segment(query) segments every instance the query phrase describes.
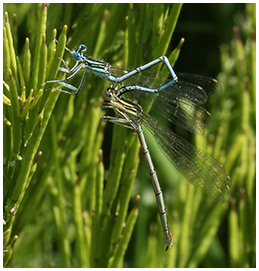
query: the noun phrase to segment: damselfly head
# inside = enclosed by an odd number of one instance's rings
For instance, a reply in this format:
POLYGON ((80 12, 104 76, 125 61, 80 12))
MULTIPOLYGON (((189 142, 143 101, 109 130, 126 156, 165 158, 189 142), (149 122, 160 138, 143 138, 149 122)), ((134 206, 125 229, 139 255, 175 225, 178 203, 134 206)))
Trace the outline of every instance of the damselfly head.
POLYGON ((110 85, 108 89, 105 91, 104 95, 106 100, 110 100, 114 99, 115 95, 115 87, 114 85, 110 85))
POLYGON ((78 61, 82 59, 83 53, 87 50, 87 46, 83 44, 81 44, 78 48, 77 50, 73 51, 73 55, 74 59, 78 61))

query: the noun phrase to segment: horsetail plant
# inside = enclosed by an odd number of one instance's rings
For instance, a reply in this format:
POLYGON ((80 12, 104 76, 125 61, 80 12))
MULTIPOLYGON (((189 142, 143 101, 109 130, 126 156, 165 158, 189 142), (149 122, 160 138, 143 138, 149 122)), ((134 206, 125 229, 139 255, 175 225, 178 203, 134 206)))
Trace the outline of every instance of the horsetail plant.
MULTIPOLYGON (((246 4, 246 24, 240 22, 241 27, 235 29, 235 38, 230 44, 221 47, 222 69, 219 80, 223 88, 222 94, 211 97, 209 105, 213 117, 220 120, 219 125, 211 126, 208 134, 195 136, 196 145, 217 159, 224 165, 232 180, 230 204, 216 204, 206 199, 190 185, 182 180, 180 176, 157 148, 151 135, 146 135, 151 154, 158 172, 167 181, 162 184, 174 241, 173 247, 165 252, 161 241, 162 237, 155 202, 149 192, 151 186, 148 174, 139 157, 139 140, 127 129, 116 125, 112 126, 101 121, 103 93, 109 84, 88 73, 83 89, 77 97, 62 94, 58 91, 43 89, 42 84, 49 80, 64 79, 65 75, 59 69, 62 57, 71 68, 75 62, 64 47, 72 49, 86 43, 90 55, 96 59, 103 59, 114 66, 137 67, 163 55, 167 55, 172 66, 176 62, 184 42, 183 38, 179 41, 172 37, 182 5, 178 4, 17 4, 5 4, 3 36, 3 114, 4 188, 3 196, 4 218, 4 266, 9 267, 222 267, 255 267, 255 124, 255 41, 254 37, 255 21, 255 4, 246 4), (170 55, 170 43, 180 42, 170 55), (25 31, 29 34, 20 40, 25 31), (13 19, 9 17, 15 11, 13 19)), ((75 76, 71 84, 79 86, 81 76, 75 76)))

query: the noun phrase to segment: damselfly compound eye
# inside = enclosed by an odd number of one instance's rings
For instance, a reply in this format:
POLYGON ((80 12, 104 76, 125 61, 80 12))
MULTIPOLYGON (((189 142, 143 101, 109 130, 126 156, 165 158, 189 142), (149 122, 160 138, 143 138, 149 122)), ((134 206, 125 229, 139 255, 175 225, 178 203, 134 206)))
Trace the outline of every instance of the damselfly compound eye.
POLYGON ((78 61, 81 59, 81 54, 79 52, 75 51, 74 50, 73 55, 74 59, 78 61))

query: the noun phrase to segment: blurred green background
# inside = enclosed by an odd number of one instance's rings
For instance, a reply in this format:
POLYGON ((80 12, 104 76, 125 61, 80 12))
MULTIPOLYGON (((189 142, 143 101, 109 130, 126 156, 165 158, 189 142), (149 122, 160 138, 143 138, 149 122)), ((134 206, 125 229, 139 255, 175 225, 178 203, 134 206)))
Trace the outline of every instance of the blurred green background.
MULTIPOLYGON (((4 23, 4 173, 4 265, 8 267, 218 267, 255 267, 255 65, 255 4, 33 4, 9 4, 3 4, 4 23), (59 92, 41 91, 41 84, 47 80, 55 79, 60 62, 57 56, 62 56, 65 44, 72 50, 82 43, 88 45, 87 55, 107 61, 113 65, 136 67, 163 55, 168 56, 176 71, 196 73, 216 78, 220 81, 223 91, 211 97, 206 106, 214 118, 205 135, 194 136, 174 127, 179 134, 208 153, 223 164, 232 181, 231 199, 228 203, 218 204, 204 196, 185 180, 164 157, 151 136, 147 134, 148 142, 164 195, 175 246, 165 252, 162 242, 162 233, 154 194, 142 154, 139 150, 138 140, 126 129, 101 122, 99 116, 105 113, 101 110, 102 94, 109 83, 92 74, 88 75, 83 89, 76 98, 59 92), (56 50, 55 38, 60 39, 56 50)), ((71 68, 74 62, 66 51, 64 57, 69 63, 71 68)), ((78 75, 71 83, 77 86, 82 76, 78 75)))

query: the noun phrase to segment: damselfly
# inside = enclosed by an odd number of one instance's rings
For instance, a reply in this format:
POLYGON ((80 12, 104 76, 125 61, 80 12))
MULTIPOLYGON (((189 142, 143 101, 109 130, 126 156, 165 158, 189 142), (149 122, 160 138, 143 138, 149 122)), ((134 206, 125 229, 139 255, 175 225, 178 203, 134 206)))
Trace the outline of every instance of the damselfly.
POLYGON ((173 164, 186 178, 189 181, 202 190, 204 194, 220 202, 227 201, 230 191, 230 178, 226 173, 222 165, 204 152, 200 150, 171 131, 164 127, 156 120, 144 112, 141 106, 125 99, 117 96, 118 89, 112 84, 105 93, 105 97, 108 102, 104 104, 104 108, 111 108, 121 117, 102 116, 103 119, 135 130, 137 133, 152 181, 153 186, 156 197, 162 225, 164 237, 164 242, 167 250, 173 243, 168 221, 167 214, 161 190, 158 179, 147 145, 142 127, 142 124, 150 131, 166 156, 173 164))
POLYGON ((73 95, 77 95, 82 88, 88 72, 92 72, 102 78, 115 84, 123 84, 116 94, 119 98, 124 92, 135 91, 153 93, 157 93, 164 89, 173 88, 172 91, 177 92, 179 90, 187 96, 200 102, 206 102, 208 96, 218 88, 218 85, 216 80, 212 78, 182 73, 175 73, 167 57, 166 56, 162 56, 144 65, 130 71, 125 71, 123 70, 117 73, 118 69, 112 66, 107 62, 101 60, 97 60, 89 57, 84 54, 87 49, 86 45, 82 44, 75 50, 73 51, 67 48, 65 49, 70 52, 76 62, 74 66, 70 69, 66 62, 62 58, 61 61, 65 67, 60 67, 59 70, 69 75, 65 80, 51 80, 47 81, 42 85, 51 84, 58 84, 62 87, 69 89, 67 90, 53 87, 62 92, 73 95), (153 75, 151 85, 150 83, 145 85, 144 79, 141 78, 140 82, 137 80, 136 75, 150 69, 153 66, 162 62, 165 64, 169 72, 169 79, 168 75, 164 78, 159 78, 160 80, 158 84, 152 88, 150 87, 156 79, 153 75), (84 70, 82 78, 78 87, 76 87, 68 83, 73 78, 78 74, 80 70, 84 70), (133 77, 136 78, 136 83, 127 85, 125 81, 133 77))

